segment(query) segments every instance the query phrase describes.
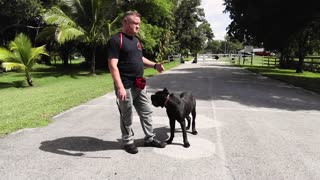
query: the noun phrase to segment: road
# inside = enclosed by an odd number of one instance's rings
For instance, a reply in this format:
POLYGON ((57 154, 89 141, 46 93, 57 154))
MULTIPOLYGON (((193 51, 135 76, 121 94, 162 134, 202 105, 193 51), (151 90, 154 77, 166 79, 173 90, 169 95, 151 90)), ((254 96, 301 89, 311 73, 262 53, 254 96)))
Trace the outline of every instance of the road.
MULTIPOLYGON (((54 117, 54 122, 48 126, 41 128, 25 129, 0 138, 0 179, 33 179, 78 179, 205 179, 320 179, 320 95, 284 83, 258 75, 237 67, 229 66, 221 62, 210 63, 184 64, 162 74, 148 78, 148 95, 165 87, 171 92, 192 91, 197 100, 197 115, 196 124, 199 135, 188 134, 190 148, 183 148, 182 143, 182 133, 177 124, 176 136, 172 144, 163 149, 148 147, 143 147, 143 133, 137 115, 134 116, 134 131, 139 153, 134 155, 126 153, 120 146, 120 139, 119 116, 115 102, 115 93, 110 93, 64 112, 54 117)), ((152 107, 154 111, 153 116, 154 129, 159 139, 164 140, 169 137, 169 122, 166 116, 165 109, 152 107)))

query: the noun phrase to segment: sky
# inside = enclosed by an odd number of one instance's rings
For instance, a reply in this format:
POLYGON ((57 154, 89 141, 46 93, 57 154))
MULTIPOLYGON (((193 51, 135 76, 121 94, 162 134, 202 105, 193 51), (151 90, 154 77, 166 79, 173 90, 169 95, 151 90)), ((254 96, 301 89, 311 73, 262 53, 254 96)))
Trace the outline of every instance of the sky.
POLYGON ((214 40, 224 40, 224 36, 226 35, 226 28, 230 23, 231 21, 229 17, 229 14, 223 13, 225 6, 223 5, 224 1, 225 0, 201 0, 201 8, 203 8, 204 9, 206 18, 208 22, 209 22, 214 34, 214 40))

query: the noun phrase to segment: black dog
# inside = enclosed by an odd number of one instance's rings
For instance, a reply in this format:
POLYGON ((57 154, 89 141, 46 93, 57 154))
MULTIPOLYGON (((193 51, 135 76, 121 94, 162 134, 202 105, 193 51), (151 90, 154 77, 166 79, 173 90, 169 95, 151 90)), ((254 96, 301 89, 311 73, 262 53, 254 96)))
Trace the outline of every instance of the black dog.
POLYGON ((191 112, 193 118, 192 123, 192 134, 196 135, 197 133, 195 126, 196 110, 196 101, 192 94, 189 92, 183 92, 180 94, 170 94, 168 90, 164 87, 163 91, 159 91, 157 92, 153 95, 151 95, 151 99, 152 103, 155 107, 157 107, 161 106, 162 108, 165 107, 168 116, 170 121, 170 127, 171 133, 170 137, 166 142, 169 144, 171 144, 174 137, 175 127, 175 120, 176 120, 180 123, 183 135, 184 147, 189 147, 190 145, 187 139, 187 135, 186 132, 190 127, 190 123, 191 119, 189 115, 191 112), (187 128, 185 124, 185 119, 187 119, 188 123, 187 128))

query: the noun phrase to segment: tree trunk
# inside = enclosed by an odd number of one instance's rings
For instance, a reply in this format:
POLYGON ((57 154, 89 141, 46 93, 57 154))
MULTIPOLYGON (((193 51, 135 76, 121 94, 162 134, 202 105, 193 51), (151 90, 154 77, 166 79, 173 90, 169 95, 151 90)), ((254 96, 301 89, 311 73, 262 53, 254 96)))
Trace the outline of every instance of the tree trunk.
POLYGON ((64 67, 67 67, 69 64, 69 57, 68 53, 70 53, 66 50, 62 50, 61 54, 61 58, 63 62, 64 67))
POLYGON ((26 80, 29 86, 33 86, 32 78, 31 77, 30 73, 27 71, 25 72, 26 80))
POLYGON ((288 51, 286 49, 282 49, 281 52, 280 60, 280 64, 279 65, 281 69, 289 68, 290 67, 289 62, 289 58, 288 51))
POLYGON ((96 46, 93 46, 92 51, 91 67, 91 73, 89 74, 93 75, 97 75, 95 73, 95 60, 96 50, 96 46))
POLYGON ((304 58, 304 55, 303 57, 302 53, 299 52, 299 61, 296 69, 296 73, 303 73, 304 58))
POLYGON ((306 52, 306 47, 305 47, 306 45, 307 35, 302 35, 302 39, 301 37, 298 41, 298 53, 299 61, 296 69, 296 73, 302 73, 303 71, 304 59, 306 52))

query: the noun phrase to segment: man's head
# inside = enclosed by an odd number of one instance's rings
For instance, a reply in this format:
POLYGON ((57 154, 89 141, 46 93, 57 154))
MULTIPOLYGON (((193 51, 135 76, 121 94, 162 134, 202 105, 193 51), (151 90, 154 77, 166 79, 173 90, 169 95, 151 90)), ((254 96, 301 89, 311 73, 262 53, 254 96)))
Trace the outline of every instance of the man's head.
POLYGON ((126 12, 123 18, 123 22, 122 20, 123 26, 122 31, 127 34, 132 36, 136 35, 139 31, 140 30, 141 16, 138 12, 134 11, 129 11, 127 12, 126 12))

